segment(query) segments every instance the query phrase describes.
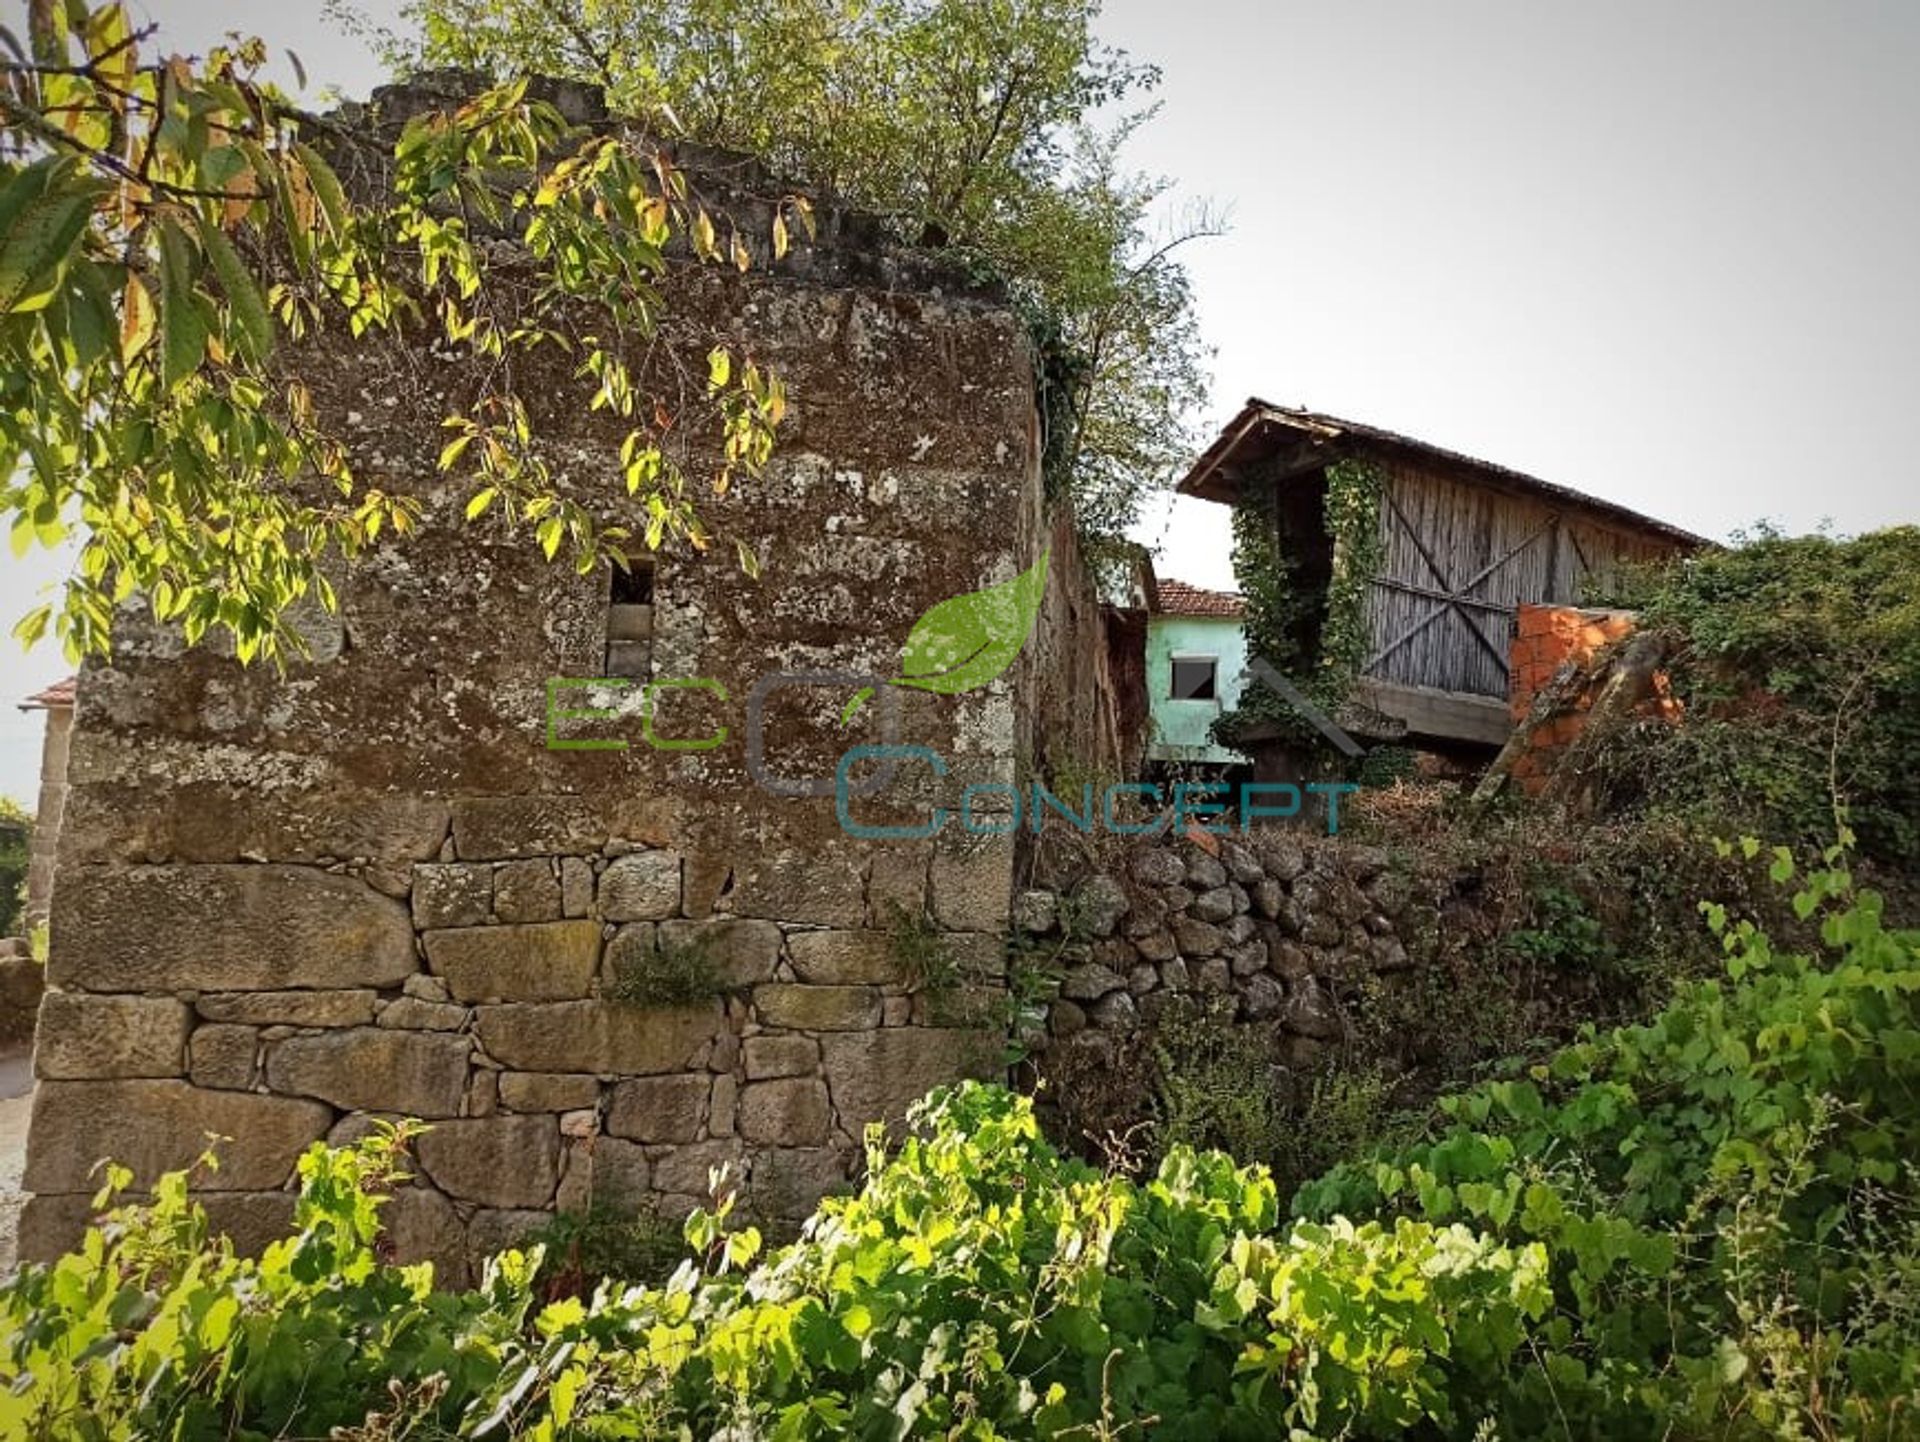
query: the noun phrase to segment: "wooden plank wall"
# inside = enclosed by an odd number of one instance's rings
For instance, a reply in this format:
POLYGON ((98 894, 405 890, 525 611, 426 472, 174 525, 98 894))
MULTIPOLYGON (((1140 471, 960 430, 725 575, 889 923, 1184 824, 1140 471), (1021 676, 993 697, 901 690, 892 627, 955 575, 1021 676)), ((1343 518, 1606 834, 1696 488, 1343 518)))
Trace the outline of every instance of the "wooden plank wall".
POLYGON ((1672 552, 1672 544, 1659 537, 1616 529, 1578 511, 1535 497, 1507 494, 1404 463, 1390 464, 1382 507, 1384 565, 1369 594, 1370 659, 1362 674, 1384 681, 1503 699, 1507 693, 1507 658, 1514 608, 1521 603, 1579 602, 1589 576, 1604 583, 1624 560, 1651 560, 1672 552))

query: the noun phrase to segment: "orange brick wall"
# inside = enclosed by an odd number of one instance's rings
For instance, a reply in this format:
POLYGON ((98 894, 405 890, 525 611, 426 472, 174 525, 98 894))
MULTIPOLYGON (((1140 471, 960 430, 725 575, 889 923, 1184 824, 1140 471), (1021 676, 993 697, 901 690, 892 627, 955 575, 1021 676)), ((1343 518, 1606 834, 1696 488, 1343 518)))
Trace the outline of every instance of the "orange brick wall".
MULTIPOLYGON (((1548 685, 1563 664, 1571 661, 1585 666, 1603 649, 1625 639, 1635 629, 1636 619, 1632 612, 1534 604, 1518 606, 1510 657, 1510 712, 1516 725, 1527 717, 1537 693, 1548 685)), ((1593 696, 1583 692, 1558 714, 1543 723, 1531 735, 1528 752, 1514 765, 1512 776, 1528 794, 1538 794, 1557 767, 1566 749, 1579 737, 1593 696)), ((1679 704, 1668 695, 1665 675, 1655 678, 1656 700, 1650 710, 1670 718, 1678 715, 1679 704)))
POLYGON ((1524 604, 1517 608, 1515 632, 1510 653, 1510 710, 1516 724, 1525 717, 1537 692, 1548 684, 1561 665, 1570 660, 1585 664, 1602 648, 1625 638, 1634 630, 1635 620, 1632 612, 1591 610, 1560 606, 1524 604))

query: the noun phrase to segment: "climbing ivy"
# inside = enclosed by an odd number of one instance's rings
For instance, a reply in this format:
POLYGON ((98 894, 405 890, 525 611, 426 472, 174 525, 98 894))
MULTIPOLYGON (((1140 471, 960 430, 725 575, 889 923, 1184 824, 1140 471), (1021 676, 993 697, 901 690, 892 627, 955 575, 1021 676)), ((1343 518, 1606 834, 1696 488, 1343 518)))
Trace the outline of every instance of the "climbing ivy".
POLYGON ((1371 462, 1343 460, 1328 468, 1324 520, 1333 542, 1333 566, 1324 601, 1324 620, 1316 667, 1322 704, 1345 702, 1367 659, 1371 638, 1366 611, 1367 592, 1385 560, 1380 521, 1385 473, 1371 462))
MULTIPOLYGON (((1368 588, 1384 561, 1380 522, 1385 473, 1371 462, 1348 459, 1328 467, 1322 521, 1332 544, 1332 568, 1323 586, 1302 580, 1299 543, 1284 534, 1277 487, 1270 475, 1256 470, 1244 478, 1232 518, 1233 564, 1245 600, 1243 626, 1250 656, 1262 658, 1297 682, 1320 707, 1331 712, 1347 701, 1366 660, 1370 637, 1365 607, 1368 588)), ((1225 745, 1255 722, 1279 726, 1290 739, 1318 743, 1320 734, 1267 687, 1251 687, 1214 725, 1214 736, 1225 745)))

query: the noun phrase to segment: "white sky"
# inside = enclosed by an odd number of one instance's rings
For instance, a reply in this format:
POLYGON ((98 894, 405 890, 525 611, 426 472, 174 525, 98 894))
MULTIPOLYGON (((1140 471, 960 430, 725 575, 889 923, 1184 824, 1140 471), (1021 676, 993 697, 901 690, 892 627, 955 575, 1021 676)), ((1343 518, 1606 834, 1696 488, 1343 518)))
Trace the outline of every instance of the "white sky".
MULTIPOLYGON (((1161 115, 1135 138, 1132 161, 1231 208, 1233 233, 1189 252, 1205 335, 1218 351, 1208 424, 1218 426, 1252 393, 1385 426, 1592 492, 1717 537, 1762 517, 1802 530, 1828 519, 1845 532, 1917 518, 1907 432, 1920 382, 1920 7, 1905 0, 1576 0, 1315 0, 1311 3, 1108 0, 1103 34, 1164 71, 1161 115)), ((135 0, 175 48, 198 48, 237 26, 299 51, 312 81, 359 96, 381 78, 368 53, 324 24, 319 1, 135 0)), ((0 633, 0 792, 32 802, 40 722, 9 703, 67 669, 47 646, 23 659, 0 633)), ((1223 513, 1184 501, 1142 529, 1164 548, 1160 574, 1230 586, 1223 513)), ((0 554, 0 612, 12 622, 60 567, 0 554)), ((0 18, 18 25, 22 0, 0 0, 0 18)), ((367 11, 391 16, 399 0, 367 0, 367 11)))

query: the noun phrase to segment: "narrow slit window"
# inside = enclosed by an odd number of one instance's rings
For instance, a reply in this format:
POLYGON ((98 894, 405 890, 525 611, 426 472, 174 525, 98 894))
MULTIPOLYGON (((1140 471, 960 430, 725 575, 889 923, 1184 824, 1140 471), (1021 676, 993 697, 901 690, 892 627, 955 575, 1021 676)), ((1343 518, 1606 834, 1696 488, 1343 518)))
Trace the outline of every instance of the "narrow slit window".
POLYGON ((611 677, 650 678, 654 607, 654 573, 650 562, 633 559, 626 569, 612 568, 606 644, 605 674, 611 677))
POLYGON ((1180 701, 1217 701, 1217 677, 1218 657, 1172 657, 1171 698, 1180 701))

